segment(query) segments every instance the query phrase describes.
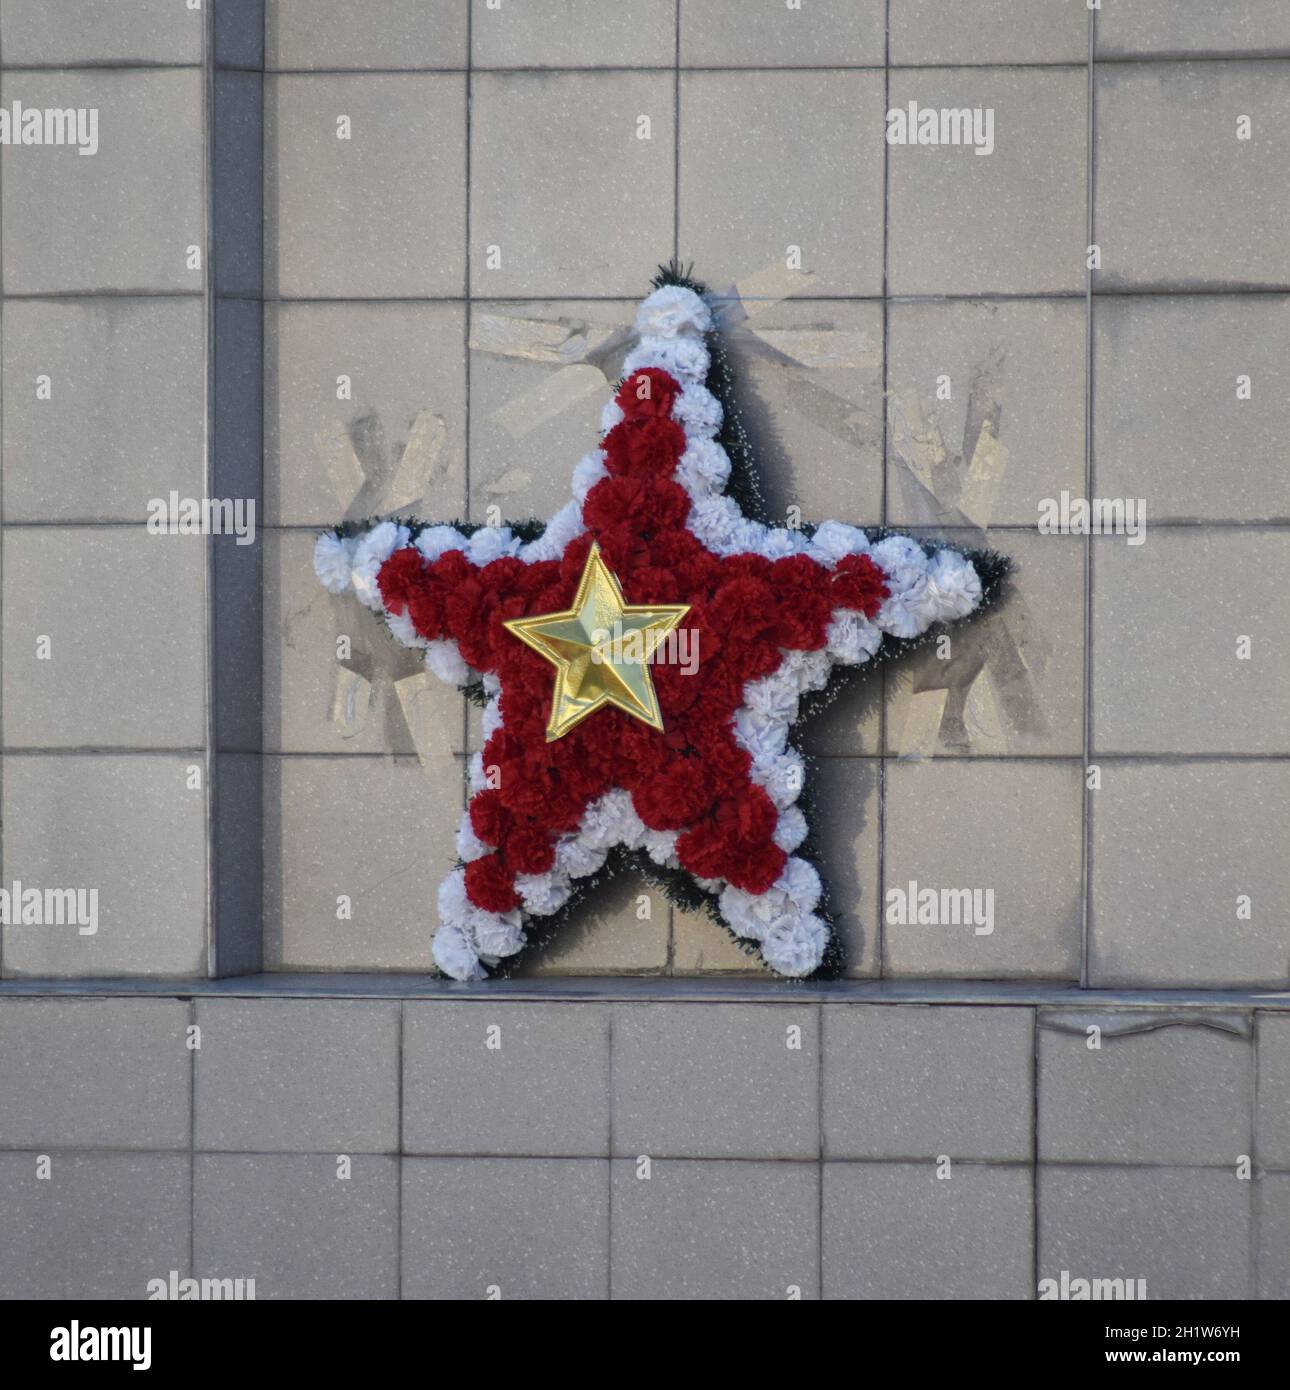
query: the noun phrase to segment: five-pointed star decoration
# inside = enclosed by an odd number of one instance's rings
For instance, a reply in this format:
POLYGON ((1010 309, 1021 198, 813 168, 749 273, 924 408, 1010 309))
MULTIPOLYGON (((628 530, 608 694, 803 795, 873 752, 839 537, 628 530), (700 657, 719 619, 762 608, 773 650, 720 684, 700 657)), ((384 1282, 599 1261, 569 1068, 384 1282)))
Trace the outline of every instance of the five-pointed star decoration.
POLYGON ((572 606, 568 611, 506 621, 502 625, 555 666, 557 675, 546 735, 548 742, 559 738, 603 705, 613 705, 657 730, 663 729, 657 698, 647 665, 660 643, 689 610, 689 605, 627 605, 618 581, 603 560, 598 544, 591 544, 572 606))
POLYGON ((758 500, 745 437, 730 404, 730 372, 703 288, 672 266, 662 272, 638 313, 622 383, 603 413, 601 442, 573 470, 573 499, 542 527, 428 525, 402 517, 340 526, 316 542, 315 571, 330 593, 354 592, 405 646, 423 649, 428 670, 483 700, 484 748, 469 760, 470 801, 457 836, 458 864, 440 884, 432 958, 453 979, 476 979, 526 946, 529 926, 553 923, 626 852, 686 907, 701 903, 780 974, 801 977, 841 962, 822 904, 823 884, 804 851, 808 823, 800 806, 806 764, 788 738, 805 698, 828 689, 835 669, 871 664, 984 607, 998 592, 1009 563, 991 551, 961 552, 894 533, 828 521, 813 528, 769 525, 749 515, 758 500))

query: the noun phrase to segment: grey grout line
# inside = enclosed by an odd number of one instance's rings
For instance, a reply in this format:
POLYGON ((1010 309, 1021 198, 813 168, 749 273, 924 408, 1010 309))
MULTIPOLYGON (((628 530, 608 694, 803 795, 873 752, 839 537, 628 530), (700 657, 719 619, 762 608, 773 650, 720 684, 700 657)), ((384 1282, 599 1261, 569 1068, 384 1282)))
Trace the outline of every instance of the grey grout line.
MULTIPOLYGON (((197 1066, 197 1049, 189 1047, 190 1073, 189 1106, 189 1274, 196 1275, 195 1249, 196 1153, 197 1066)), ((189 1027, 197 1027, 197 999, 189 999, 189 1027)))
MULTIPOLYGON (((220 365, 217 354, 215 283, 215 143, 219 135, 215 109, 215 76, 213 66, 213 6, 206 5, 202 18, 203 135, 202 148, 203 210, 203 323, 204 422, 203 495, 216 496, 216 380, 220 365)), ((204 827, 203 842, 206 910, 205 953, 207 975, 215 975, 219 964, 217 856, 216 844, 219 789, 216 776, 217 720, 217 679, 214 660, 217 625, 214 539, 203 538, 202 667, 205 726, 205 746, 202 757, 204 784, 203 807, 204 827)))
MULTIPOLYGON (((470 345, 473 329, 472 258, 471 178, 473 99, 474 91, 473 68, 473 4, 467 4, 467 66, 465 88, 465 127, 464 270, 464 332, 463 355, 464 391, 463 453, 464 486, 463 517, 472 518, 471 454, 472 450, 472 357, 470 345)), ((464 695, 461 700, 462 749, 468 754, 470 742, 470 711, 464 695)), ((469 756, 464 756, 461 779, 461 795, 463 811, 469 799, 469 756)))
POLYGON ((0 981, 0 1000, 160 1000, 221 999, 279 1003, 324 999, 385 1003, 402 1000, 460 1003, 583 1003, 599 1007, 617 1004, 731 1004, 788 1009, 814 1003, 847 1008, 859 1004, 898 1007, 943 1004, 988 1008, 1032 1007, 1047 1011, 1144 1012, 1190 1012, 1199 1015, 1259 1012, 1290 1014, 1290 984, 1239 989, 1198 985, 1187 989, 1131 987, 1083 989, 1071 981, 979 981, 954 978, 849 979, 812 984, 751 980, 746 976, 664 977, 654 974, 496 980, 487 984, 461 985, 421 970, 369 972, 305 971, 291 969, 211 980, 201 977, 18 977, 0 981))
MULTIPOLYGON (((607 74, 671 74, 678 65, 681 72, 709 74, 748 73, 756 74, 883 71, 884 63, 759 64, 693 64, 689 63, 548 65, 471 64, 467 66, 378 67, 364 68, 326 67, 282 67, 262 69, 266 77, 373 77, 458 75, 470 71, 500 76, 540 74, 549 77, 607 74)), ((1149 65, 1205 63, 1281 63, 1290 61, 1290 49, 1272 53, 1172 52, 1133 54, 1097 54, 1096 62, 1110 65, 1149 65)), ((1085 58, 1049 61, 901 62, 888 64, 893 71, 1023 71, 1044 72, 1076 70, 1085 67, 1085 58)), ((79 64, 25 64, 8 72, 82 69, 192 68, 196 64, 174 63, 147 63, 136 60, 117 63, 79 64)), ((220 71, 261 71, 230 64, 218 64, 220 71)))
POLYGON ((676 260, 680 259, 680 170, 681 55, 681 10, 682 0, 674 0, 675 47, 674 52, 674 114, 673 125, 674 147, 674 198, 673 221, 673 255, 676 260))
POLYGON ((607 1011, 607 1040, 608 1084, 607 1110, 608 1114, 608 1156, 606 1164, 607 1198, 607 1221, 606 1228, 607 1252, 606 1264, 607 1300, 613 1301, 613 1243, 614 1221, 613 1188, 614 1162, 616 1149, 615 1140, 615 1075, 614 1024, 617 1011, 612 1005, 607 1011))
MULTIPOLYGON (((1150 522, 1150 531, 1180 532, 1190 530, 1281 531, 1290 529, 1290 517, 1246 520, 1169 518, 1150 522)), ((146 518, 65 518, 12 520, 4 523, 5 530, 102 530, 143 529, 146 525, 146 518)), ((320 521, 278 521, 257 523, 257 533, 271 534, 314 533, 328 528, 330 522, 320 521)), ((977 534, 970 526, 909 524, 902 528, 921 536, 977 534)), ((1000 523, 990 526, 990 534, 1039 534, 1036 525, 1024 523, 1000 523)), ((876 526, 883 523, 857 518, 851 523, 862 526, 876 526)), ((1070 541, 1071 536, 1063 534, 1053 537, 1060 542, 1070 541)), ((1119 543, 1120 537, 1105 537, 1108 544, 1119 543)))
MULTIPOLYGON (((632 1162, 626 1158, 607 1159, 602 1155, 570 1152, 562 1154, 490 1151, 486 1150, 400 1153, 389 1150, 367 1150, 343 1144, 331 1149, 200 1149, 152 1147, 128 1149, 96 1145, 34 1144, 0 1147, 0 1153, 14 1154, 43 1153, 70 1155, 166 1156, 170 1157, 317 1158, 334 1159, 339 1151, 361 1159, 379 1158, 455 1162, 465 1159, 522 1162, 573 1162, 606 1164, 632 1162)), ((878 1156, 834 1155, 822 1161, 815 1156, 751 1155, 670 1153, 650 1156, 659 1162, 776 1165, 819 1168, 837 1165, 876 1167, 894 1164, 920 1166, 935 1163, 935 1154, 885 1154, 878 1156)), ((954 1157, 953 1164, 970 1168, 1111 1170, 1130 1172, 1166 1168, 1180 1170, 1231 1174, 1231 1163, 1162 1162, 1149 1159, 1138 1162, 1051 1159, 1035 1164, 1030 1158, 954 1157)), ((1290 1170, 1273 1168, 1268 1171, 1275 1176, 1286 1175, 1290 1170)))
MULTIPOLYGON (((1233 520, 1175 519, 1150 522, 1150 532, 1199 530, 1278 531, 1290 529, 1290 518, 1283 519, 1233 520)), ((8 529, 62 528, 73 529, 143 528, 144 521, 98 520, 84 521, 59 519, 48 521, 20 521, 8 523, 8 529)), ((279 522, 258 523, 257 531, 267 533, 315 533, 328 527, 327 521, 279 522)), ((901 529, 925 536, 948 534, 963 536, 978 534, 972 527, 961 525, 937 525, 909 524, 901 529)), ((1038 535, 1037 524, 1001 523, 989 527, 989 534, 1038 535)), ((851 524, 874 527, 884 523, 857 518, 851 524)), ((1066 533, 1051 537, 1060 543, 1068 542, 1073 538, 1066 533)), ((1104 537, 1108 544, 1122 543, 1119 536, 1104 537)))
MULTIPOLYGON (((907 759, 896 753, 861 753, 809 751, 805 756, 818 761, 890 764, 906 762, 958 762, 970 764, 1082 764, 1081 753, 1022 753, 938 754, 935 759, 907 759)), ((1260 753, 1226 752, 1093 752, 1094 763, 1142 763, 1154 765, 1257 764, 1290 762, 1290 752, 1260 753)), ((203 747, 56 746, 8 746, 0 749, 3 756, 26 757, 199 757, 203 747)), ((411 763, 417 760, 415 752, 263 749, 230 747, 220 752, 284 760, 370 761, 411 763)), ((437 756, 459 760, 468 759, 468 751, 459 748, 437 756)))
MULTIPOLYGON (((1092 838, 1090 820, 1094 807, 1088 779, 1092 741, 1092 590, 1093 558, 1092 535, 1083 537, 1083 673, 1082 728, 1084 774, 1082 791, 1081 834, 1081 913, 1080 982, 1086 987, 1089 980, 1089 951, 1092 905, 1092 838)), ((1088 67, 1086 97, 1086 245, 1095 245, 1095 153, 1096 147, 1094 58, 1096 43, 1096 10, 1088 11, 1088 67)), ((1086 254, 1085 284, 1084 497, 1093 498, 1093 271, 1088 267, 1086 254)))
POLYGON ((403 1204, 405 1140, 404 1129, 404 1061, 406 1001, 400 999, 397 1053, 396 1103, 396 1143, 398 1154, 398 1176, 396 1196, 396 1230, 397 1252, 396 1277, 397 1297, 401 1300, 404 1296, 404 1263, 403 1204))
MULTIPOLYGON (((173 299, 204 300, 208 297, 208 289, 194 290, 179 290, 148 288, 70 288, 61 290, 21 291, 11 291, 5 294, 4 299, 23 302, 54 302, 90 299, 173 299)), ((257 297, 245 295, 221 295, 220 298, 234 298, 253 299, 257 297)))
MULTIPOLYGON (((882 330, 881 517, 883 526, 888 525, 889 505, 889 406, 888 393, 890 312, 888 266, 889 256, 890 146, 883 140, 882 292, 882 330)), ((879 979, 886 974, 885 895, 886 853, 886 765, 881 760, 878 765, 877 794, 877 867, 876 968, 879 979)), ((888 667, 884 663, 878 673, 878 748, 885 756, 888 746, 888 667)), ((891 0, 886 0, 884 10, 884 113, 890 108, 890 16, 891 0)))
POLYGON ((1039 1199, 1039 1050, 1040 1018, 1038 1008, 1032 1008, 1031 1076, 1032 1080, 1032 1144, 1031 1167, 1032 1245, 1032 1298, 1037 1293, 1040 1274, 1040 1249, 1039 1242, 1040 1222, 1039 1199))
MULTIPOLYGON (((305 295, 275 294, 260 296, 237 292, 219 292, 217 298, 262 303, 276 307, 313 305, 364 308, 382 305, 464 305, 467 295, 305 295)), ((1246 298, 1252 296, 1289 297, 1290 279, 1283 285, 1156 285, 1092 288, 1093 298, 1120 300, 1139 298, 1246 298)), ((885 296, 891 305, 1084 301, 1088 290, 1053 289, 1026 291, 984 289, 972 291, 904 292, 885 296)), ((641 297, 639 284, 635 291, 595 294, 570 293, 556 288, 543 292, 521 291, 469 295, 476 305, 500 305, 540 303, 636 305, 641 297)), ((197 298, 196 292, 143 289, 119 290, 97 289, 71 289, 12 293, 5 297, 15 300, 54 301, 102 298, 197 298)), ((792 303, 837 303, 880 304, 884 295, 840 292, 812 294, 803 292, 791 296, 792 303)), ((710 294, 714 304, 779 303, 773 296, 749 295, 737 301, 733 296, 710 294)))
POLYGON ((825 1150, 824 1115, 825 1015, 823 1004, 816 1005, 817 1052, 817 1138, 818 1160, 816 1167, 817 1185, 817 1298, 821 1301, 825 1300, 824 1243, 825 1215, 824 1208, 825 1150))
POLYGON ((1262 1017, 1258 1010, 1251 1015, 1250 1047, 1250 1158, 1252 1170, 1249 1195, 1250 1207, 1250 1246, 1249 1250, 1250 1280, 1249 1298, 1256 1299, 1260 1297, 1260 1255, 1263 1218, 1263 1200, 1258 1087, 1260 1063, 1262 1017))

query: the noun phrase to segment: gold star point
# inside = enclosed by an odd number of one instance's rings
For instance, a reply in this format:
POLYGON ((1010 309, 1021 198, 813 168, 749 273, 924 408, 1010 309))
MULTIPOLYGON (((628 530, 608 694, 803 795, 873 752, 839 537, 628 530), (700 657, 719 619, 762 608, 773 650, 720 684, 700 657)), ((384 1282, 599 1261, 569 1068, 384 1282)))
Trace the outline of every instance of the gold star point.
POLYGON ((625 602, 621 585, 602 557, 598 544, 592 543, 570 610, 507 621, 503 626, 557 669, 552 706, 546 733, 547 742, 558 739, 604 704, 615 707, 661 731, 663 725, 648 663, 667 634, 674 629, 689 610, 689 605, 630 605, 625 602))

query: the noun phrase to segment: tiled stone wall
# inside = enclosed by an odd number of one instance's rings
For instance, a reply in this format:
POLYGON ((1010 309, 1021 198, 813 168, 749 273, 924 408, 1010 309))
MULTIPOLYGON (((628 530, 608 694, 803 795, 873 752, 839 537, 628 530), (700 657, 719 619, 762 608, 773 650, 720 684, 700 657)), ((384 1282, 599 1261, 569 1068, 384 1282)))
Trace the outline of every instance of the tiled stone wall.
POLYGON ((206 974, 209 942, 208 849, 212 786, 208 710, 207 544, 202 537, 148 535, 149 500, 209 493, 207 431, 209 262, 205 13, 167 2, 65 6, 8 0, 0 8, 0 104, 98 111, 98 151, 82 158, 75 148, 6 144, 0 154, 0 333, 3 339, 2 496, 2 838, 3 881, 99 890, 99 931, 11 924, 0 930, 0 967, 6 977, 206 974))
MULTIPOLYGON (((1263 577, 1284 567, 1289 511, 1283 459, 1290 197, 1281 167, 1290 22, 1275 4, 1236 3, 1222 25, 1193 7, 1117 5, 1092 16, 1082 0, 858 3, 632 0, 617 4, 384 4, 372 25, 347 4, 269 3, 265 65, 265 491, 269 520, 264 589, 265 960, 275 968, 425 968, 429 895, 451 859, 445 836, 461 804, 461 754, 477 745, 476 723, 349 603, 319 593, 307 568, 309 537, 319 523, 403 506, 426 516, 516 519, 558 507, 622 360, 625 326, 656 262, 679 253, 718 291, 771 507, 866 524, 886 521, 1008 551, 1019 563, 1007 604, 957 637, 952 662, 930 650, 851 691, 803 731, 821 807, 822 848, 853 977, 1017 978, 1109 985, 1285 986, 1287 974, 1286 618, 1283 594, 1263 577), (884 925, 883 893, 910 881, 995 888, 997 923, 991 936, 884 925), (990 157, 883 143, 883 110, 909 103, 994 109, 997 145, 990 157), (1146 498, 1148 541, 1035 533, 1041 500, 1062 495, 1146 498), (1253 116, 1253 139, 1236 141, 1238 114, 1253 116), (337 895, 353 900, 353 921, 336 922, 337 895), (1238 372, 1256 382, 1251 400, 1236 399, 1238 372)), ((759 974, 717 927, 679 912, 626 884, 520 967, 533 974, 759 974)))
POLYGON ((25 1064, 0 1071, 2 1295, 140 1297, 153 1277, 254 1278, 256 1298, 290 1297, 621 1298, 855 1297, 1032 1298, 1047 1277, 1145 1279, 1148 1298, 1290 1296, 1290 1018, 1271 1013, 832 1003, 203 998, 0 1000, 0 1054, 25 1064))
MULTIPOLYGON (((313 530, 333 519, 404 507, 432 517, 546 514, 559 504, 622 358, 625 325, 655 261, 677 251, 719 292, 772 508, 917 527, 1007 550, 1020 565, 1006 606, 964 633, 951 663, 929 652, 849 692, 803 732, 820 790, 822 841, 852 975, 1045 978, 1098 985, 1285 985, 1285 647, 1275 574, 1284 562, 1287 302, 1281 92, 1290 36, 1279 8, 1247 0, 1220 37, 1201 13, 1119 7, 1095 17, 1073 0, 1034 5, 813 4, 800 10, 691 0, 561 8, 560 24, 513 3, 330 4, 221 0, 210 17, 164 0, 81 5, 73 22, 18 0, 0 6, 0 99, 97 104, 105 143, 93 160, 8 146, 3 153, 3 848, 5 877, 97 883, 109 918, 95 940, 0 931, 5 975, 228 974, 260 968, 426 969, 429 910, 478 722, 358 611, 316 590, 307 559, 313 530), (993 106, 997 147, 988 160, 858 138, 905 101, 993 106), (999 924, 990 938, 884 926, 883 891, 910 880, 995 887, 999 924), (254 547, 142 535, 146 500, 171 491, 253 499, 262 525, 254 547), (1039 500, 1062 494, 1146 497, 1148 543, 1035 534, 1039 500), (1231 112, 1256 120, 1245 143, 1223 124, 1231 112), (936 807, 995 807, 969 823, 936 807), (1082 254, 1090 236, 1104 259, 1090 278, 1082 254), (781 269, 794 244, 804 271, 781 269)), ((761 970, 716 928, 624 883, 522 969, 545 974, 755 974, 761 970)))

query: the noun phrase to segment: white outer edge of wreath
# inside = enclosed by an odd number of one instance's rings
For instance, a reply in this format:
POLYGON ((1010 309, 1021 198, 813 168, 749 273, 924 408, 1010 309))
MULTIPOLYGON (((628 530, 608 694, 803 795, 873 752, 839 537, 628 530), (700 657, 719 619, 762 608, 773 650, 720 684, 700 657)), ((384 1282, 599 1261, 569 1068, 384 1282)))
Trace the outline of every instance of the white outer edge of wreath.
MULTIPOLYGON (((861 666, 878 651, 884 636, 915 638, 935 624, 966 617, 981 604, 981 582, 969 559, 947 548, 929 557, 909 536, 889 536, 873 545, 859 528, 828 520, 811 535, 750 520, 724 492, 731 462, 716 438, 722 423, 721 405, 703 384, 711 364, 703 336, 713 325, 709 306, 690 289, 668 285, 645 298, 635 319, 638 342, 624 362, 624 376, 649 365, 668 371, 683 387, 672 414, 686 434, 686 446, 675 476, 693 501, 686 528, 718 556, 753 552, 771 559, 802 553, 831 569, 845 556, 868 552, 884 572, 891 593, 873 620, 848 609, 836 613, 821 651, 785 650, 775 673, 746 683, 735 719, 735 738, 752 755, 752 779, 766 789, 779 815, 774 840, 790 856, 777 883, 758 896, 714 880, 695 880, 719 898, 720 913, 737 936, 757 943, 763 960, 779 974, 800 978, 818 968, 828 943, 828 927, 815 912, 822 892, 815 866, 793 853, 806 837, 806 820, 796 803, 804 782, 802 756, 788 741, 802 694, 825 687, 834 664, 861 666)), ((570 898, 576 880, 598 872, 612 848, 644 849, 657 864, 677 869, 676 832, 650 832, 635 814, 628 791, 614 790, 589 805, 577 830, 558 839, 553 870, 515 880, 524 909, 501 914, 483 911, 468 900, 461 868, 448 873, 437 892, 440 923, 431 947, 436 966, 456 980, 485 978, 484 966, 516 953, 525 945, 524 921, 558 912, 570 898)), ((406 646, 424 648, 426 668, 452 686, 479 680, 450 639, 428 641, 416 634, 408 617, 385 611, 375 580, 381 565, 411 538, 407 526, 385 520, 356 537, 319 536, 315 551, 315 573, 331 594, 352 591, 366 606, 383 615, 394 637, 406 646)), ((583 529, 581 506, 590 488, 607 474, 599 447, 580 460, 573 473, 573 499, 550 519, 540 538, 525 544, 506 526, 482 528, 469 537, 449 525, 426 528, 415 541, 428 563, 457 548, 479 567, 505 555, 529 562, 558 558, 583 529)), ((494 851, 474 835, 467 810, 457 833, 457 853, 465 863, 494 851)), ((485 675, 484 741, 502 724, 499 682, 485 675)), ((469 765, 471 794, 486 785, 481 753, 469 765)), ((601 415, 602 436, 623 418, 612 399, 601 415)))

